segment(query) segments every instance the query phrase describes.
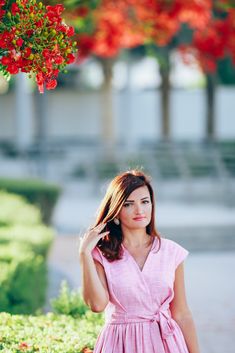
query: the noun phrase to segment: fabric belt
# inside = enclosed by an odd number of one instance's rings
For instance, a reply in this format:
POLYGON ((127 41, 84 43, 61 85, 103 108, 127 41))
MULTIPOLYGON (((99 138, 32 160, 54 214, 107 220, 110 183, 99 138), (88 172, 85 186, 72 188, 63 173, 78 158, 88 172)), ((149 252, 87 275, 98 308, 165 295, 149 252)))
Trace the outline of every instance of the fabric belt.
POLYGON ((122 313, 113 313, 111 318, 112 319, 108 321, 108 324, 116 324, 131 323, 152 322, 158 323, 159 325, 162 339, 166 339, 174 334, 175 328, 174 321, 171 317, 171 315, 169 309, 162 309, 160 308, 155 314, 151 315, 139 314, 141 315, 133 315, 122 313))

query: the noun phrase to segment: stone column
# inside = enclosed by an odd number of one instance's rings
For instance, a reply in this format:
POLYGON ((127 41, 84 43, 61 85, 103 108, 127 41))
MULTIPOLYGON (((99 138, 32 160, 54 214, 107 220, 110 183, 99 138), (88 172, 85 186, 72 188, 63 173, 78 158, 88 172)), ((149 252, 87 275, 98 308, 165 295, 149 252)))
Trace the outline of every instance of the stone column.
POLYGON ((16 76, 15 95, 15 109, 16 127, 15 138, 16 136, 15 142, 19 152, 23 153, 31 144, 33 140, 33 113, 32 94, 31 94, 28 80, 25 73, 20 73, 16 76))

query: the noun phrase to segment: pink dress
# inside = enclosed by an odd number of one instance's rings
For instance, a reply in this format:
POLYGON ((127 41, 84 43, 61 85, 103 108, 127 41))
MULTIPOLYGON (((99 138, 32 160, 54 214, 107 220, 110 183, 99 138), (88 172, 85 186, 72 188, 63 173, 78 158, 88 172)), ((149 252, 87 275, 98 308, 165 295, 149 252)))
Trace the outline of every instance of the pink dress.
POLYGON ((169 305, 174 296, 173 287, 176 267, 188 256, 188 251, 178 244, 171 240, 162 238, 161 247, 157 253, 159 238, 155 238, 143 268, 141 271, 135 260, 123 245, 123 259, 110 262, 105 258, 97 247, 92 252, 93 258, 102 264, 106 274, 110 298, 110 300, 105 310, 105 324, 98 338, 94 349, 94 353, 188 353, 188 351, 181 329, 171 316, 169 305))

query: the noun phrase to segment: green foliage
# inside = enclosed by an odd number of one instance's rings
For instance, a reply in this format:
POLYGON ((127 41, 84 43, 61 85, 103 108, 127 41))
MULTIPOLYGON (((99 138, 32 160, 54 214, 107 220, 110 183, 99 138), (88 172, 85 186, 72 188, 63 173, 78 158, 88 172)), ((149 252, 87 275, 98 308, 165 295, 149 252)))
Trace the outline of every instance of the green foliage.
POLYGON ((235 68, 231 58, 228 57, 223 59, 218 62, 218 67, 217 72, 220 83, 224 84, 225 85, 235 85, 235 68))
POLYGON ((79 320, 66 315, 57 315, 49 312, 47 315, 29 316, 10 315, 6 313, 2 313, 0 316, 0 351, 3 353, 18 353, 26 351, 30 353, 84 353, 86 347, 92 348, 101 329, 101 325, 88 317, 79 320))
POLYGON ((55 298, 51 300, 51 304, 53 309, 55 313, 69 315, 75 318, 83 316, 87 312, 88 308, 85 304, 79 291, 70 291, 68 285, 66 281, 62 281, 60 290, 58 298, 55 298))
POLYGON ((0 204, 5 206, 0 208, 0 226, 9 226, 17 224, 28 225, 34 225, 39 224, 41 220, 41 216, 39 210, 35 206, 27 204, 23 198, 17 195, 11 194, 0 190, 0 204))
MULTIPOLYGON (((8 82, 10 80, 11 76, 9 73, 4 70, 4 66, 0 63, 0 73, 8 82)), ((1 56, 1 51, 0 54, 1 56)))
MULTIPOLYGON (((52 213, 56 203, 61 191, 59 186, 53 184, 49 184, 44 182, 40 180, 30 179, 10 179, 0 178, 0 189, 4 190, 8 192, 20 195, 27 199, 31 203, 35 205, 40 209, 43 222, 49 224, 51 219, 52 213)), ((28 220, 30 220, 31 216, 27 216, 28 220)))
POLYGON ((47 278, 46 257, 50 246, 53 240, 53 234, 52 230, 41 223, 40 211, 33 205, 28 204, 21 196, 10 194, 0 191, 0 201, 1 205, 0 212, 0 286, 0 311, 7 311, 11 313, 33 313, 44 304, 46 292, 47 278))
POLYGON ((1 269, 0 284, 1 289, 0 302, 0 311, 6 311, 12 313, 30 313, 35 312, 38 308, 42 306, 45 300, 46 278, 46 266, 43 257, 39 255, 36 256, 33 252, 25 251, 25 247, 13 243, 8 246, 6 245, 0 247, 0 265, 1 269))
POLYGON ((49 249, 52 243, 54 236, 53 230, 42 224, 37 225, 31 226, 19 225, 15 225, 7 227, 0 227, 0 245, 12 242, 19 242, 32 251, 36 254, 46 257, 49 249))
POLYGON ((60 292, 58 297, 51 300, 51 305, 54 313, 59 314, 72 316, 74 318, 87 318, 91 322, 95 322, 100 325, 103 325, 104 317, 103 313, 93 313, 85 303, 82 297, 80 289, 76 290, 71 290, 68 285, 64 279, 61 284, 60 292))
POLYGON ((75 8, 81 6, 86 6, 91 9, 93 9, 97 7, 100 4, 101 0, 69 0, 64 0, 64 4, 66 7, 74 9, 75 8))

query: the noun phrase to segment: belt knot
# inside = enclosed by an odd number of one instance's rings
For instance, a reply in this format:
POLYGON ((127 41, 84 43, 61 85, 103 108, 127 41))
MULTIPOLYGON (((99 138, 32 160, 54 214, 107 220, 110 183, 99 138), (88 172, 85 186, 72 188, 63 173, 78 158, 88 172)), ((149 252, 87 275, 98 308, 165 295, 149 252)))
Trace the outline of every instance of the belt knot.
POLYGON ((145 322, 156 322, 159 326, 162 339, 166 339, 174 334, 175 328, 174 321, 171 317, 170 312, 168 308, 162 308, 160 307, 158 311, 155 314, 151 315, 146 314, 133 315, 126 313, 113 313, 112 317, 109 323, 114 324, 134 323, 145 322))
POLYGON ((159 323, 160 331, 161 331, 161 335, 163 339, 167 339, 169 337, 167 336, 172 336, 174 333, 175 327, 171 317, 168 309, 164 310, 160 309, 157 313, 153 315, 150 321, 159 323))

